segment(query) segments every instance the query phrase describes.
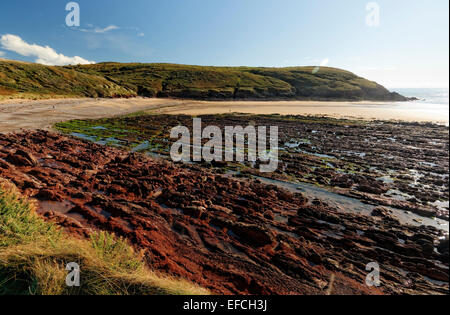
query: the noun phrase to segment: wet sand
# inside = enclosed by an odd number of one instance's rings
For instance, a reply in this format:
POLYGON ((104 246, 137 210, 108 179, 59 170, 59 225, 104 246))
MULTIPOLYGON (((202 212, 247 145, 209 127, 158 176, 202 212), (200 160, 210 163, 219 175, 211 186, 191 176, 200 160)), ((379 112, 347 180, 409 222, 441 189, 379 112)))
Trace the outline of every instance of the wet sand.
POLYGON ((117 115, 124 115, 136 112, 148 110, 155 110, 161 106, 165 107, 182 103, 179 101, 175 101, 159 99, 143 99, 138 98, 134 99, 62 99, 31 101, 21 100, 11 100, 0 102, 0 132, 13 132, 22 129, 50 129, 52 125, 58 122, 76 119, 96 119, 106 117, 113 117, 117 115))
POLYGON ((232 102, 210 101, 196 101, 165 99, 154 99, 136 98, 134 99, 64 99, 33 101, 17 100, 0 101, 0 132, 10 132, 22 129, 49 129, 54 123, 73 119, 80 119, 110 117, 144 111, 151 113, 168 114, 186 114, 191 115, 235 113, 297 115, 322 115, 339 118, 347 118, 416 121, 428 121, 448 124, 448 116, 433 112, 418 112, 409 110, 408 106, 389 103, 375 102, 324 102, 302 101, 242 101, 232 102))
POLYGON ((449 125, 448 111, 446 116, 439 112, 418 111, 408 107, 408 103, 360 102, 327 102, 305 101, 275 101, 265 102, 239 101, 237 102, 195 102, 181 106, 172 107, 161 110, 162 113, 177 114, 202 115, 209 114, 239 113, 260 114, 301 115, 314 115, 327 116, 335 118, 345 118, 371 120, 394 120, 407 121, 434 122, 449 125))

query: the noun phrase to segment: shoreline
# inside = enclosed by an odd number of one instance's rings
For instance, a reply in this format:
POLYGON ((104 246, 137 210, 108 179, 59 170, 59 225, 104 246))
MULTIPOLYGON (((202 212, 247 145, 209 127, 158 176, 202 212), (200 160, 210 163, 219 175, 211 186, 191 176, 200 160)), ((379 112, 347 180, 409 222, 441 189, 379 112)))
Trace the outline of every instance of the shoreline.
POLYGON ((170 97, 172 98, 158 97, 145 97, 139 96, 127 98, 126 97, 118 98, 101 98, 79 97, 66 97, 63 96, 59 97, 55 97, 38 99, 24 98, 0 98, 0 105, 15 104, 19 103, 22 104, 29 103, 52 102, 56 102, 64 100, 69 101, 89 101, 134 100, 146 100, 173 101, 184 102, 207 103, 295 103, 314 104, 318 103, 325 104, 364 104, 381 105, 395 102, 402 103, 409 102, 407 101, 386 101, 364 100, 348 100, 304 99, 248 99, 212 99, 206 100, 200 99, 178 98, 170 97))
POLYGON ((443 114, 430 113, 426 114, 415 112, 407 108, 401 108, 404 104, 388 102, 358 101, 359 102, 337 101, 322 102, 317 101, 203 101, 157 98, 105 99, 77 98, 62 98, 60 99, 32 100, 16 99, 0 101, 0 132, 10 132, 25 129, 49 129, 54 123, 75 119, 104 118, 141 112, 152 114, 166 114, 207 115, 235 113, 273 115, 271 114, 288 115, 321 116, 330 118, 345 119, 417 122, 424 123, 429 122, 448 126, 448 118, 442 120, 443 114))

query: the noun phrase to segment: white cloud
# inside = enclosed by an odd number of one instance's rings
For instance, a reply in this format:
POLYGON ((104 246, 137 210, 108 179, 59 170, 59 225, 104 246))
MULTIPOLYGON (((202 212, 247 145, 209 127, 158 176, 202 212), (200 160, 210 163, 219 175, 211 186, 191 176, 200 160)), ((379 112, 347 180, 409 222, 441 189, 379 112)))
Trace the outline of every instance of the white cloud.
POLYGON ((52 48, 48 46, 41 46, 34 44, 29 44, 23 40, 18 36, 10 34, 7 34, 0 37, 0 43, 2 48, 6 50, 12 51, 23 56, 30 56, 37 57, 36 62, 46 65, 60 65, 87 64, 91 64, 96 63, 93 61, 89 61, 85 59, 78 56, 70 57, 58 53, 52 48))
POLYGON ((97 28, 93 31, 95 31, 95 33, 104 33, 114 30, 120 29, 119 27, 114 25, 110 25, 110 26, 103 28, 104 29, 97 28))
POLYGON ((4 56, 6 53, 2 51, 0 51, 0 57, 4 56))
POLYGON ((144 37, 146 35, 142 32, 140 33, 138 33, 139 38, 140 37, 144 37))
POLYGON ((87 25, 90 27, 93 29, 84 29, 85 28, 78 29, 83 32, 84 32, 100 34, 106 33, 111 31, 120 29, 121 28, 115 25, 111 25, 104 28, 100 28, 98 27, 92 28, 93 26, 94 25, 87 25))

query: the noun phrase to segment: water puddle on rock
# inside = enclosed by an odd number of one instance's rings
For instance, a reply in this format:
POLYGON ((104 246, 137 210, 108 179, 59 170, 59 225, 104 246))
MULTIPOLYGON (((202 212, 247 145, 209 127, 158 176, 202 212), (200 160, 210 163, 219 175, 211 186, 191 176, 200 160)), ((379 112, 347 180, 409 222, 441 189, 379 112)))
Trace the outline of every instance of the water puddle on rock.
POLYGON ((96 127, 92 127, 91 129, 96 130, 105 130, 109 129, 103 126, 94 126, 96 127))
POLYGON ((298 235, 296 233, 283 230, 278 227, 277 227, 274 225, 269 225, 269 227, 273 230, 274 230, 280 234, 282 234, 288 237, 297 238, 298 238, 298 235))
POLYGON ((394 179, 389 176, 383 176, 375 179, 378 181, 382 181, 385 184, 390 184, 394 183, 394 179))
POLYGON ((95 142, 97 141, 97 137, 93 136, 91 136, 81 133, 73 132, 69 134, 74 137, 81 138, 81 139, 93 142, 95 142))
POLYGON ((300 150, 296 150, 297 152, 318 157, 328 159, 336 159, 336 157, 329 155, 324 154, 314 153, 299 149, 300 150))
POLYGON ((93 142, 99 145, 105 145, 109 144, 110 145, 119 146, 124 143, 124 142, 120 140, 113 137, 99 139, 97 136, 93 136, 81 133, 74 132, 69 134, 72 136, 88 141, 93 142))
POLYGON ((281 214, 275 214, 274 219, 274 220, 280 223, 282 223, 287 224, 289 220, 289 218, 285 216, 279 215, 281 214))
POLYGON ((132 149, 132 152, 139 152, 147 149, 151 146, 150 145, 149 141, 145 141, 143 142, 132 149))
POLYGON ((122 141, 117 139, 113 137, 108 138, 104 139, 97 141, 94 143, 101 145, 107 145, 107 144, 115 146, 119 146, 123 143, 122 141))
POLYGON ((61 214, 78 221, 81 222, 85 219, 83 215, 78 213, 72 212, 69 211, 75 206, 72 202, 68 201, 57 202, 53 201, 40 201, 40 208, 44 211, 52 211, 55 213, 61 214))
POLYGON ((62 214, 67 214, 74 206, 74 204, 68 201, 57 202, 53 201, 40 201, 41 208, 47 211, 51 211, 62 214))
MULTIPOLYGON (((294 193, 299 192, 303 193, 308 199, 318 199, 337 209, 341 212, 347 212, 370 216, 372 211, 377 207, 373 205, 366 204, 357 199, 337 194, 320 187, 306 183, 296 183, 286 182, 260 177, 255 177, 263 183, 277 186, 294 193)), ((402 224, 408 224, 416 226, 428 225, 444 231, 449 232, 449 228, 448 221, 423 217, 416 214, 398 209, 387 207, 388 209, 392 210, 394 214, 402 224)))
POLYGON ((385 195, 392 198, 396 200, 402 201, 406 201, 411 199, 415 197, 405 193, 398 190, 392 189, 393 190, 389 190, 385 195))

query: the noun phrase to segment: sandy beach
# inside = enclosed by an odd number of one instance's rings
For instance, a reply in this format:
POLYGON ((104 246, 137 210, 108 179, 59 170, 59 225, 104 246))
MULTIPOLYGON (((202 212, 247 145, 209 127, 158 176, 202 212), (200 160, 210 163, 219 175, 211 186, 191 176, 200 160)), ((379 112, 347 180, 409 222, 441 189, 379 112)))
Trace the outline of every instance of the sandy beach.
POLYGON ((448 115, 442 115, 442 113, 423 110, 418 111, 408 107, 411 102, 403 103, 363 102, 329 102, 307 101, 271 101, 267 102, 240 101, 236 102, 190 102, 183 105, 173 106, 157 110, 163 113, 174 114, 187 114, 191 115, 237 113, 260 114, 301 115, 314 115, 327 116, 337 118, 351 118, 369 120, 394 120, 409 121, 432 122, 448 124, 448 115))
POLYGON ((128 114, 141 111, 158 114, 186 114, 191 115, 237 113, 263 114, 300 115, 322 115, 339 118, 347 118, 414 121, 427 121, 448 124, 449 117, 439 112, 411 110, 407 103, 357 102, 326 102, 304 101, 241 101, 231 102, 209 101, 197 101, 165 99, 134 98, 136 99, 64 99, 29 101, 25 100, 9 100, 0 102, 0 132, 10 132, 22 129, 49 129, 54 123, 74 119, 81 119, 109 117, 128 114))
POLYGON ((55 123, 75 119, 93 119, 105 117, 112 117, 118 115, 123 115, 135 112, 149 110, 155 110, 162 106, 166 107, 170 106, 179 105, 179 101, 164 100, 156 99, 138 99, 61 99, 32 101, 24 100, 9 100, 0 102, 0 132, 10 132, 17 131, 21 129, 49 129, 55 123))

